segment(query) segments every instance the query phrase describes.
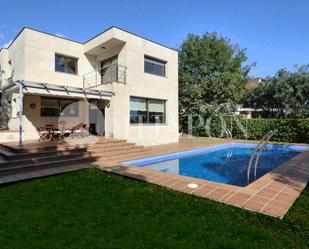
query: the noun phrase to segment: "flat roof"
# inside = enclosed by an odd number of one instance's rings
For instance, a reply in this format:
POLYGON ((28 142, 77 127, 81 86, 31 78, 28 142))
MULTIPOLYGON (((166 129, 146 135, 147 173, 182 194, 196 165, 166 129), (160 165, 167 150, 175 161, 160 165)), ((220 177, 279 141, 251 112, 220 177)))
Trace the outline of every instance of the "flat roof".
POLYGON ((0 52, 3 49, 8 49, 16 40, 22 32, 26 29, 27 29, 44 34, 55 37, 57 38, 66 40, 72 42, 84 45, 85 44, 90 41, 113 28, 115 28, 119 30, 135 36, 153 43, 158 45, 172 50, 177 51, 176 49, 172 48, 149 39, 139 35, 135 34, 124 29, 120 28, 116 26, 112 26, 98 34, 93 37, 89 39, 84 42, 80 42, 75 40, 64 37, 58 36, 54 34, 43 31, 28 27, 23 27, 12 41, 8 47, 6 48, 0 48, 0 52))

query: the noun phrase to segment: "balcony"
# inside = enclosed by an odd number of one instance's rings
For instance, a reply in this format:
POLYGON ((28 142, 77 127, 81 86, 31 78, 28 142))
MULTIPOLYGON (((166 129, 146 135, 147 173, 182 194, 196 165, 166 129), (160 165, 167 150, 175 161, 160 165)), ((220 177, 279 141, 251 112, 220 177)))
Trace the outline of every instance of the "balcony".
POLYGON ((126 83, 126 73, 127 67, 120 65, 116 64, 112 64, 112 65, 107 66, 85 74, 83 76, 83 88, 94 88, 96 87, 114 82, 121 83, 126 83))

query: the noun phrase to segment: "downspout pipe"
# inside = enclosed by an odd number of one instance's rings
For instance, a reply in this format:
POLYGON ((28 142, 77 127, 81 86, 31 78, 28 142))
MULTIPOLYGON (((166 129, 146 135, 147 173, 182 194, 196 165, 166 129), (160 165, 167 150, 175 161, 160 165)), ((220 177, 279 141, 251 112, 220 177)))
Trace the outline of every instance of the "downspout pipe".
POLYGON ((23 91, 24 85, 22 81, 16 81, 19 87, 19 147, 22 148, 24 147, 23 142, 23 107, 24 109, 23 104, 24 95, 23 91))

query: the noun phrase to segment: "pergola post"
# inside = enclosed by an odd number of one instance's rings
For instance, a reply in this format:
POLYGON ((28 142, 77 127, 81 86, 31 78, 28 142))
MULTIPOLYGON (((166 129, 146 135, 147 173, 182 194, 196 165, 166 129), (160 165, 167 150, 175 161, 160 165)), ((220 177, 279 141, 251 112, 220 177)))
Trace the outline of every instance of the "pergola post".
POLYGON ((21 82, 17 82, 19 83, 19 147, 23 147, 23 96, 23 84, 21 82))

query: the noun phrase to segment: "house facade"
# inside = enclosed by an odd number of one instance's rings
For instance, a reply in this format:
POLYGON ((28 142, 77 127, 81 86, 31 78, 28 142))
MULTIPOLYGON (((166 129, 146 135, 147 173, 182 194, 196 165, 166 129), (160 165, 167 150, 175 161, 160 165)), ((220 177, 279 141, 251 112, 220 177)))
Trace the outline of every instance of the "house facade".
POLYGON ((111 138, 121 138, 138 144, 147 145, 170 143, 178 141, 178 53, 174 50, 116 27, 112 27, 107 30, 83 43, 74 41, 47 33, 24 27, 8 48, 2 48, 0 52, 0 81, 2 94, 1 101, 1 124, 7 129, 0 132, 0 142, 18 140, 18 131, 22 125, 22 135, 24 140, 39 138, 37 129, 42 126, 61 123, 68 128, 81 123, 88 123, 89 129, 97 130, 94 134, 111 138), (96 110, 90 106, 97 106, 96 110), (94 120, 98 115, 100 119, 94 120))

